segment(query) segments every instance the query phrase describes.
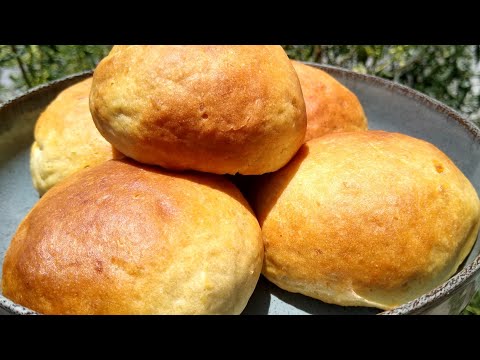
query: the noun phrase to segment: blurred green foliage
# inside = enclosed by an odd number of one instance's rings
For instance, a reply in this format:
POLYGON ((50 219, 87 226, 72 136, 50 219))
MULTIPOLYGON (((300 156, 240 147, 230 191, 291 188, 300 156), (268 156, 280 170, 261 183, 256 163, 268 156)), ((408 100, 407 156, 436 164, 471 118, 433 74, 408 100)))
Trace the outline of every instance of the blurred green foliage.
POLYGON ((337 45, 315 45, 311 46, 297 45, 286 45, 285 48, 290 57, 308 61, 318 62, 348 68, 361 73, 366 73, 389 79, 408 86, 427 94, 461 112, 478 124, 480 120, 480 45, 337 45))
POLYGON ((0 82, 0 102, 13 95, 40 84, 74 73, 94 68, 99 61, 108 54, 111 46, 100 45, 0 45, 0 78, 5 81, 0 82), (10 83, 10 86, 5 86, 5 82, 10 83))
POLYGON ((477 293, 472 300, 472 301, 468 307, 464 310, 463 314, 466 315, 480 315, 480 292, 477 292, 477 293))
MULTIPOLYGON (((283 45, 291 58, 328 64, 348 68, 358 72, 375 75, 396 81, 425 93, 443 102, 464 114, 475 122, 480 123, 480 45, 283 45)), ((30 87, 73 73, 93 68, 112 48, 108 45, 0 45, 0 80, 0 102, 30 87)))
MULTIPOLYGON (((366 73, 390 79, 416 89, 441 101, 462 113, 478 124, 480 123, 480 45, 301 45, 283 45, 290 58, 301 60, 318 62, 348 68, 361 73, 366 73)), ((0 45, 0 103, 13 96, 31 87, 77 72, 92 69, 111 49, 111 45, 0 45)), ((464 314, 480 314, 480 293, 478 293, 464 314)))
MULTIPOLYGON (((443 102, 464 114, 475 122, 480 123, 480 45, 311 45, 283 45, 291 58, 334 65, 351 69, 358 72, 380 76, 404 84, 427 94, 443 102)), ((0 45, 0 80, 0 102, 33 86, 73 73, 94 68, 98 62, 107 54, 112 46, 106 45, 0 45)))

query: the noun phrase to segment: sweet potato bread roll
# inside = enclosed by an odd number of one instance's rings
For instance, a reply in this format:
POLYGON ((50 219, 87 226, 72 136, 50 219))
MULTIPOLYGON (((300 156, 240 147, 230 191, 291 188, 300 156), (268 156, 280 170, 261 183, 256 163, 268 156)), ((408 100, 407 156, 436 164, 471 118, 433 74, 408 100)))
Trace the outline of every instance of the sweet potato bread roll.
POLYGON ((253 292, 260 274, 263 258, 263 247, 259 225, 247 202, 233 184, 218 175, 188 173, 178 174, 125 161, 111 160, 93 168, 78 172, 55 186, 45 194, 21 223, 6 253, 3 269, 3 294, 15 302, 45 314, 239 314, 244 308, 253 292))
POLYGON ((120 158, 124 156, 114 149, 103 137, 96 128, 89 110, 89 96, 92 82, 92 78, 88 78, 62 91, 41 114, 36 123, 34 134, 35 140, 31 148, 30 167, 33 184, 41 196, 58 182, 79 170, 93 166, 114 158, 120 158))
POLYGON ((307 118, 307 129, 305 140, 306 141, 319 137, 331 132, 347 132, 352 131, 367 130, 368 122, 361 104, 355 94, 327 73, 317 68, 312 67, 296 61, 292 61, 294 67, 300 80, 306 106, 307 118))
POLYGON ((158 165, 170 169, 181 170, 190 169, 219 174, 261 174, 278 170, 290 160, 303 143, 306 129, 306 119, 305 106, 298 77, 282 46, 152 46, 115 46, 109 55, 100 62, 95 71, 90 101, 90 108, 97 127, 102 135, 120 151, 139 162, 158 165))
POLYGON ((448 157, 434 146, 424 141, 400 134, 377 131, 335 133, 307 142, 288 165, 276 173, 264 175, 256 182, 252 202, 262 228, 265 245, 265 257, 263 273, 269 280, 286 290, 303 294, 330 303, 346 306, 364 306, 390 309, 414 299, 441 284, 454 274, 473 246, 479 228, 479 200, 475 190, 469 181, 448 157))

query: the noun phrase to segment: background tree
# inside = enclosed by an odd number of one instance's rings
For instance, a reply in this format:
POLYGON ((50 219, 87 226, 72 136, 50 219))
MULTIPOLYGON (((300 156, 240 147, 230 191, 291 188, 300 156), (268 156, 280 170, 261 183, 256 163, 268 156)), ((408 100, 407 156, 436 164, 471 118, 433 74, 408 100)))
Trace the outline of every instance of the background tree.
POLYGON ((74 73, 94 68, 99 61, 108 54, 111 46, 97 45, 0 45, 0 89, 0 102, 4 101, 8 98, 37 85, 74 73))
POLYGON ((480 45, 454 45, 450 46, 424 45, 317 45, 310 46, 297 45, 286 45, 285 48, 290 57, 308 61, 318 62, 348 68, 361 73, 367 73, 389 79, 413 88, 433 97, 459 111, 479 124, 480 118, 480 45))
MULTIPOLYGON (((291 58, 328 64, 344 67, 358 72, 372 74, 398 82, 423 92, 443 102, 480 124, 480 45, 448 45, 444 46, 434 45, 283 45, 291 58)), ((108 45, 0 45, 0 102, 33 86, 77 72, 92 69, 112 48, 108 45)))

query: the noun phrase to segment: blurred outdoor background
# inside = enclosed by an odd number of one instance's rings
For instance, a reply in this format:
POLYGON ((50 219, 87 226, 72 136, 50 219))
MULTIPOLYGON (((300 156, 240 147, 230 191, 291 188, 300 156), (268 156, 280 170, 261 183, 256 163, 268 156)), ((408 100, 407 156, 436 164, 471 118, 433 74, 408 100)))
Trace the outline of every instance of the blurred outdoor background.
MULTIPOLYGON (((448 105, 480 126, 480 45, 283 45, 290 58, 318 62, 347 68, 355 71, 379 76, 406 85, 422 92, 448 105)), ((0 45, 0 103, 34 86, 74 73, 94 68, 99 61, 109 52, 111 46, 105 45, 0 45)), ((480 292, 464 313, 480 315, 480 292)))
MULTIPOLYGON (((319 62, 348 68, 358 72, 372 74, 398 82, 416 89, 445 103, 460 112, 473 121, 480 125, 480 45, 347 45, 283 45, 291 58, 319 62)), ((107 45, 0 45, 0 103, 31 87, 77 72, 94 68, 98 61, 108 53, 111 47, 107 45)))

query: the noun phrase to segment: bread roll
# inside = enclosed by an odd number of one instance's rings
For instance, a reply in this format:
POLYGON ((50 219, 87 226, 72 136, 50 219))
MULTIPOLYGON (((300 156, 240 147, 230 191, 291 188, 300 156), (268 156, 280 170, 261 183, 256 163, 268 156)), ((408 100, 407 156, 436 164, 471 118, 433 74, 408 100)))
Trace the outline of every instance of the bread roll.
POLYGON ((288 165, 276 173, 265 175, 256 183, 252 202, 262 228, 265 245, 265 257, 263 273, 273 283, 286 290, 303 294, 329 303, 347 306, 363 306, 390 309, 414 299, 441 284, 454 274, 473 246, 479 228, 479 200, 475 190, 469 181, 447 156, 431 144, 405 135, 376 131, 364 132, 335 133, 307 142, 288 165))
POLYGON ((353 93, 334 78, 325 72, 317 68, 312 67, 296 61, 292 61, 300 81, 306 106, 307 118, 307 129, 305 141, 322 136, 331 132, 346 132, 363 130, 367 130, 368 122, 361 105, 355 94, 353 93))
POLYGON ((107 57, 100 62, 95 71, 90 101, 90 108, 97 127, 104 137, 123 153, 140 162, 178 170, 190 169, 219 174, 261 174, 279 169, 289 161, 303 143, 306 127, 305 106, 298 77, 285 52, 280 46, 115 46, 107 57))
POLYGON ((3 294, 15 302, 44 314, 239 314, 244 308, 255 287, 260 274, 263 258, 263 247, 259 225, 247 202, 236 188, 223 177, 206 174, 177 174, 124 161, 111 160, 90 169, 78 172, 57 185, 44 195, 21 223, 6 253, 3 269, 3 294))
POLYGON ((88 78, 62 91, 51 103, 40 116, 36 124, 34 134, 35 140, 31 148, 30 167, 33 184, 41 196, 59 181, 79 170, 90 167, 113 158, 119 158, 123 156, 112 148, 111 144, 107 142, 97 130, 91 116, 89 108, 89 95, 93 78, 88 78))

